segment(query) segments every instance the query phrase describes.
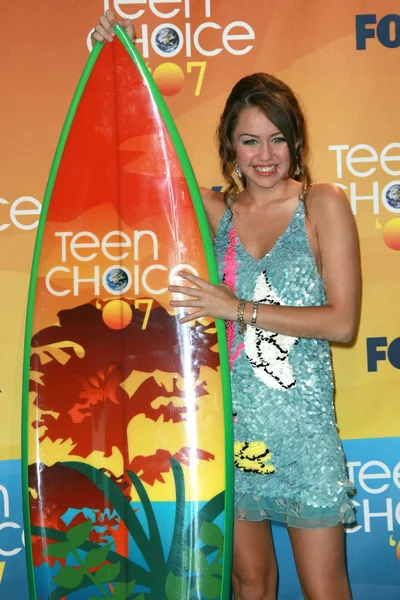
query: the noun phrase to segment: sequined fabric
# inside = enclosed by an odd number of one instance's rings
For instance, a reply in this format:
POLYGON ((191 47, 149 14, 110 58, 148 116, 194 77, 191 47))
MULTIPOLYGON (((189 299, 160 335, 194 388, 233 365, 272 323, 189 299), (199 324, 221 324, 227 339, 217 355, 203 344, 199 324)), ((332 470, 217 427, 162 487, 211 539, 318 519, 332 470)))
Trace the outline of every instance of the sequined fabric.
MULTIPOLYGON (((268 469, 235 468, 235 518, 250 520, 270 519, 287 522, 291 526, 310 528, 332 526, 339 522, 350 523, 355 520, 352 501, 349 496, 352 492, 352 484, 348 480, 342 446, 338 436, 333 404, 333 382, 330 351, 328 341, 287 336, 248 326, 245 335, 239 335, 236 322, 227 322, 228 349, 230 357, 234 420, 234 434, 235 446, 260 442, 269 448, 268 469)), ((228 283, 238 297, 263 303, 296 306, 316 306, 325 304, 324 289, 306 233, 304 204, 300 202, 285 232, 266 256, 258 260, 248 253, 236 235, 230 209, 224 213, 214 244, 220 280, 228 283)))

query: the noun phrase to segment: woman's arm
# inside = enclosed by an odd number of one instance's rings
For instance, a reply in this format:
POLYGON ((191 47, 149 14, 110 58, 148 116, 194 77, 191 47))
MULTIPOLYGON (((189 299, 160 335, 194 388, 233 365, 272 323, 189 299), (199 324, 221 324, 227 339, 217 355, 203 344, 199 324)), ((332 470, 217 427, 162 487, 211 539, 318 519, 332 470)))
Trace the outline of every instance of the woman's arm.
MULTIPOLYGON (((335 186, 324 184, 316 187, 309 199, 308 212, 316 233, 327 304, 323 306, 311 307, 298 307, 271 305, 259 305, 257 326, 266 330, 297 337, 316 338, 334 341, 347 342, 353 337, 358 320, 360 279, 359 270, 358 241, 354 219, 344 192, 335 186)), ((228 320, 236 320, 238 300, 226 285, 214 286, 191 275, 185 273, 183 278, 197 285, 197 289, 191 288, 190 294, 196 300, 172 301, 172 306, 183 306, 200 308, 195 313, 183 318, 182 323, 203 316, 211 316, 228 320)), ((245 308, 244 315, 245 324, 251 323, 253 303, 248 301, 245 308)), ((171 291, 188 294, 187 288, 180 286, 171 286, 171 291)))
MULTIPOLYGON (((353 338, 357 325, 359 309, 360 281, 358 239, 354 219, 347 199, 341 188, 328 184, 316 186, 315 192, 309 198, 310 202, 308 206, 309 218, 314 224, 317 240, 322 273, 326 296, 326 305, 319 307, 297 307, 260 305, 256 324, 264 329, 292 336, 325 339, 331 341, 348 342, 353 338)), ((252 303, 248 303, 245 310, 245 323, 251 323, 252 303)))
POLYGON ((217 231, 223 214, 226 208, 226 205, 224 201, 223 193, 214 191, 204 187, 200 187, 200 191, 203 203, 208 221, 210 226, 211 232, 213 237, 215 236, 217 231))

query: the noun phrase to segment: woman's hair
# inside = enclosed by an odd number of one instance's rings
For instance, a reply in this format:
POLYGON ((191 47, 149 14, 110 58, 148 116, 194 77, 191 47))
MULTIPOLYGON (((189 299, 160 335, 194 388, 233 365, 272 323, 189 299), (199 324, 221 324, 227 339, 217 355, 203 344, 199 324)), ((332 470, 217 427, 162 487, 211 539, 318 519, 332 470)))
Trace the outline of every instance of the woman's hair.
MULTIPOLYGON (((305 120, 297 99, 291 89, 283 82, 269 74, 261 73, 256 73, 240 79, 233 88, 228 98, 217 129, 218 145, 222 173, 229 185, 224 193, 225 199, 234 196, 239 190, 237 184, 232 175, 236 157, 236 153, 233 144, 233 136, 240 112, 243 108, 254 107, 260 110, 279 130, 283 134, 288 146, 290 157, 290 165, 288 177, 303 182, 303 190, 307 189, 311 182, 310 172, 306 162, 308 150, 308 139, 305 120)), ((242 185, 246 188, 246 177, 240 177, 242 185)))

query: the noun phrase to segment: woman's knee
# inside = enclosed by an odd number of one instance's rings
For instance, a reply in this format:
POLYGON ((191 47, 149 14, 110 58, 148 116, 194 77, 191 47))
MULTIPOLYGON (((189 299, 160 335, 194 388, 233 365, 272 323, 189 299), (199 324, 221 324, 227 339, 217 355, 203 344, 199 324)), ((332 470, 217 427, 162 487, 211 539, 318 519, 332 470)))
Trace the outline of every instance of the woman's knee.
POLYGON ((316 577, 313 581, 306 582, 302 582, 302 586, 304 597, 308 600, 351 600, 351 594, 346 571, 338 575, 333 579, 329 580, 322 577, 320 578, 316 577))
POLYGON ((247 522, 235 521, 233 561, 233 571, 232 575, 235 600, 274 600, 276 596, 277 568, 269 522, 247 522))
POLYGON ((351 595, 346 570, 344 546, 344 535, 343 526, 340 524, 330 528, 310 530, 305 530, 290 528, 288 529, 294 555, 295 562, 301 585, 307 600, 351 600, 351 595))
POLYGON ((232 574, 232 578, 235 600, 275 600, 276 596, 277 578, 277 566, 275 561, 270 564, 255 565, 251 568, 243 569, 233 569, 232 574))

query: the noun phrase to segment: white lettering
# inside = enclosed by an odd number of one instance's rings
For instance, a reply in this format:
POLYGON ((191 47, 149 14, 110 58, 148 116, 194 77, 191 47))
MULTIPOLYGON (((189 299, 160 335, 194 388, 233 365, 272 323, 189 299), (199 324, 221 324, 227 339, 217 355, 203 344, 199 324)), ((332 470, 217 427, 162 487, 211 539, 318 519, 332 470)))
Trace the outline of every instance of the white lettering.
POLYGON ((139 265, 135 264, 137 265, 134 265, 133 273, 134 281, 134 294, 137 295, 139 294, 140 289, 139 270, 139 265))
POLYGON ((76 250, 86 248, 99 248, 100 244, 98 239, 93 233, 86 231, 76 234, 72 239, 70 245, 70 249, 72 254, 77 260, 82 261, 88 261, 92 260, 97 257, 98 252, 95 252, 86 257, 78 254, 76 250), (85 238, 85 237, 89 238, 92 242, 78 242, 81 238, 85 238))
POLYGON ((184 14, 186 19, 190 18, 190 1, 192 0, 184 0, 184 14))
POLYGON ((155 290, 150 287, 147 282, 147 277, 149 273, 155 270, 167 271, 166 270, 168 269, 163 265, 152 265, 148 267, 147 267, 143 273, 142 276, 142 284, 145 290, 150 294, 158 295, 164 293, 169 289, 166 287, 159 290, 155 290))
POLYGON ((192 56, 191 49, 192 51, 191 42, 191 27, 190 23, 185 23, 185 27, 186 45, 186 55, 188 58, 192 56))
POLYGON ((61 271, 66 273, 70 273, 70 269, 69 269, 65 267, 59 266, 53 268, 48 272, 46 276, 45 283, 46 287, 50 293, 56 296, 64 296, 70 293, 71 290, 66 289, 60 292, 61 291, 56 291, 52 286, 50 281, 53 274, 57 272, 57 271, 61 271))
POLYGON ((387 531, 393 531, 393 512, 392 499, 387 497, 386 502, 386 512, 376 512, 374 513, 370 512, 369 501, 364 499, 363 502, 364 515, 365 527, 365 532, 367 533, 371 532, 371 518, 385 517, 387 521, 387 531))
POLYGON ((174 3, 177 4, 181 4, 182 0, 149 0, 149 6, 153 13, 157 16, 161 18, 172 18, 180 12, 180 8, 173 9, 171 12, 164 13, 157 9, 155 5, 158 4, 170 4, 174 3))
MULTIPOLYGON (((0 231, 6 230, 10 225, 9 223, 5 223, 0 225, 0 231)), ((6 199, 2 198, 0 198, 0 204, 6 205, 10 204, 9 203, 6 199)))
POLYGON ((253 47, 253 45, 248 45, 244 48, 240 49, 234 49, 229 42, 235 40, 255 40, 255 35, 254 31, 249 24, 242 21, 236 21, 229 24, 225 29, 223 33, 222 40, 224 46, 227 51, 234 55, 243 55, 249 52, 253 47), (230 31, 236 27, 243 28, 248 33, 244 34, 230 34, 230 31))
POLYGON ((147 235, 151 237, 153 241, 153 259, 158 261, 158 242, 156 234, 150 230, 146 230, 136 231, 135 229, 133 239, 134 243, 133 250, 133 255, 134 261, 139 261, 139 241, 143 236, 147 235))
POLYGON ((67 248, 66 243, 66 239, 67 237, 71 237, 73 236, 73 232, 55 232, 54 236, 56 237, 60 237, 61 239, 61 262, 65 262, 67 259, 67 251, 66 253, 67 248))
POLYGON ((8 492, 6 487, 2 485, 0 485, 0 492, 2 493, 3 499, 4 508, 3 511, 4 519, 9 518, 10 514, 9 509, 9 497, 8 492))
POLYGON ((399 169, 395 170, 391 169, 386 163, 389 161, 393 162, 396 161, 400 161, 400 155, 394 156, 387 156, 387 153, 391 150, 395 148, 400 150, 400 143, 396 142, 391 143, 384 147, 381 153, 381 166, 388 174, 393 175, 400 175, 400 164, 399 169))
MULTIPOLYGON (((9 551, 1 549, 0 547, 0 556, 4 556, 8 557, 17 555, 18 553, 22 551, 23 547, 19 547, 9 551)), ((7 523, 1 523, 0 526, 0 531, 6 529, 21 529, 21 526, 16 523, 9 522, 7 523)))
POLYGON ((128 5, 126 4, 135 5, 145 5, 147 2, 147 0, 114 0, 114 6, 116 11, 120 16, 124 18, 133 20, 138 18, 142 16, 146 11, 142 9, 134 13, 129 13, 125 12, 121 9, 121 5, 128 5))
POLYGON ((371 196, 367 195, 361 195, 357 196, 356 187, 356 183, 351 181, 350 188, 350 199, 352 210, 355 215, 357 214, 357 201, 362 201, 373 200, 373 214, 379 214, 379 186, 377 180, 371 183, 373 188, 371 196))
POLYGON ((149 56, 148 32, 148 27, 147 24, 142 24, 141 27, 142 38, 135 37, 135 46, 139 45, 137 44, 142 44, 142 54, 143 58, 148 58, 149 56))
POLYGON ((349 171, 354 175, 358 177, 367 177, 371 175, 376 171, 376 167, 372 167, 366 171, 358 171, 353 167, 353 163, 369 163, 378 161, 378 155, 376 151, 373 147, 366 144, 358 144, 351 148, 347 155, 346 160, 346 164, 349 171), (361 156, 357 157, 353 155, 360 150, 364 150, 370 154, 369 156, 361 156))
POLYGON ((73 295, 78 297, 79 293, 79 283, 94 283, 94 294, 99 296, 100 290, 100 275, 99 270, 100 270, 99 266, 94 266, 94 273, 93 278, 83 278, 79 279, 79 267, 75 266, 73 268, 73 295))
POLYGON ((180 285, 182 281, 182 280, 177 274, 178 272, 182 270, 186 270, 192 272, 195 276, 199 276, 197 271, 195 268, 188 264, 181 264, 176 266, 171 270, 169 278, 169 285, 180 285))
POLYGON ((342 150, 348 150, 350 146, 346 145, 331 145, 327 147, 330 150, 336 151, 336 165, 337 177, 342 179, 343 175, 343 167, 342 169, 343 163, 342 150))
POLYGON ((373 494, 377 494, 382 493, 388 489, 389 484, 384 484, 376 488, 372 488, 365 483, 366 480, 385 479, 391 479, 391 473, 389 469, 386 464, 380 461, 373 460, 364 464, 361 468, 359 474, 359 480, 361 487, 369 493, 373 494), (384 471, 380 473, 367 473, 367 470, 371 467, 375 467, 384 471))
POLYGON ((37 228, 39 221, 38 219, 29 224, 24 224, 19 221, 18 217, 21 216, 32 215, 36 216, 40 215, 41 210, 41 206, 40 202, 36 199, 30 196, 23 196, 19 198, 11 205, 10 216, 12 223, 18 228, 24 230, 31 230, 37 228), (26 203, 31 204, 36 208, 32 209, 18 209, 19 205, 26 203))
POLYGON ((108 248, 122 248, 126 247, 129 248, 131 247, 131 243, 130 239, 127 234, 121 231, 111 231, 104 236, 101 247, 104 255, 108 258, 112 260, 123 260, 128 257, 129 253, 128 252, 122 253, 124 254, 113 255, 108 252, 108 248), (109 241, 109 239, 115 237, 121 239, 115 242, 109 241))
POLYGON ((393 480, 396 486, 400 489, 400 461, 395 467, 393 471, 393 480))
POLYGON ((222 48, 217 48, 213 50, 208 51, 201 47, 199 41, 199 36, 202 31, 207 28, 216 29, 221 29, 221 27, 215 23, 211 22, 207 22, 209 23, 204 23, 197 28, 194 34, 193 41, 195 47, 197 51, 205 56, 214 56, 218 54, 222 51, 222 48))
POLYGON ((358 461, 352 462, 347 462, 347 467, 349 475, 349 479, 354 482, 356 481, 355 472, 355 467, 360 467, 362 463, 358 461))

